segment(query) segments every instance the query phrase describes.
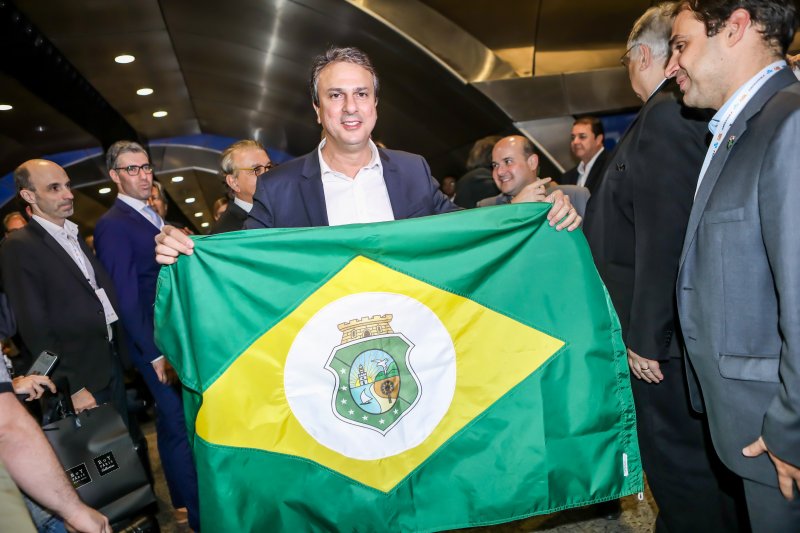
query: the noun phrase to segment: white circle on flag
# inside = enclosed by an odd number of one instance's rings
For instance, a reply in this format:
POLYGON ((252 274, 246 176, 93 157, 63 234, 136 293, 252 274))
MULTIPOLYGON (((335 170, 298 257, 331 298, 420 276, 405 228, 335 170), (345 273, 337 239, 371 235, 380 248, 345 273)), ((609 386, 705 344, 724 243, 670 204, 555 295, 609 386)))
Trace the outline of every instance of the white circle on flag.
MULTIPOLYGON (((332 302, 313 315, 298 333, 288 353, 284 373, 285 394, 291 410, 304 429, 319 443, 347 457, 363 460, 374 460, 396 455, 419 445, 431 434, 449 409, 455 391, 456 377, 455 349, 449 333, 435 313, 419 301, 403 294, 380 292, 365 292, 348 295, 332 302), (412 405, 406 409, 388 430, 382 430, 378 424, 383 422, 380 415, 357 411, 357 406, 352 407, 358 420, 352 423, 337 413, 334 403, 356 399, 343 394, 337 396, 338 390, 351 384, 348 380, 351 370, 340 364, 334 365, 339 373, 338 380, 329 366, 333 355, 342 344, 342 333, 337 326, 350 320, 392 314, 390 325, 395 334, 412 347, 405 353, 391 355, 407 359, 404 363, 414 377, 418 388, 412 405), (375 428, 359 423, 361 414, 370 417, 375 428)), ((401 382, 399 388, 411 386, 401 382)), ((358 343, 354 341, 344 346, 358 343)))

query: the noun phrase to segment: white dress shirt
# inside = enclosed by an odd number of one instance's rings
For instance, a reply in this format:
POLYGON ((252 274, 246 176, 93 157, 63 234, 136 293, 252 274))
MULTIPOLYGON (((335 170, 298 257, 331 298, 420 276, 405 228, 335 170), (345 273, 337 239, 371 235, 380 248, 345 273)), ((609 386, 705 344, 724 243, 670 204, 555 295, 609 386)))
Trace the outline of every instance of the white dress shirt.
POLYGON ((237 205, 247 213, 249 213, 252 209, 254 204, 246 202, 237 197, 234 197, 233 203, 237 205))
POLYGON ((365 166, 352 178, 331 169, 322 156, 322 149, 325 144, 324 138, 318 148, 318 154, 329 225, 333 226, 346 224, 388 221, 394 220, 394 215, 383 175, 381 160, 376 146, 370 139, 369 144, 372 155, 370 162, 365 166))
POLYGON ((579 175, 577 182, 577 186, 585 186, 586 181, 591 170, 596 160, 599 156, 604 150, 602 146, 598 151, 588 163, 580 162, 577 168, 579 175))
MULTIPOLYGON (((33 215, 32 218, 55 239, 58 244, 64 249, 81 271, 89 284, 97 292, 99 287, 96 281, 96 276, 93 268, 87 256, 80 247, 78 240, 78 226, 71 221, 65 219, 63 227, 53 223, 37 215, 33 215)), ((109 340, 113 340, 113 331, 109 323, 107 326, 109 340)))

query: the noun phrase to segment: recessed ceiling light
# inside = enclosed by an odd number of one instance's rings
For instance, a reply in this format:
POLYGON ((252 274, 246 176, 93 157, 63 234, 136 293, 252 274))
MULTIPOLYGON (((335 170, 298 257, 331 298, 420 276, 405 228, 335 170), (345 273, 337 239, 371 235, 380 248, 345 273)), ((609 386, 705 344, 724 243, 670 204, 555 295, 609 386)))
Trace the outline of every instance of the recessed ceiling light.
POLYGON ((194 212, 194 217, 199 218, 203 216, 203 213, 201 212, 196 212, 195 214, 194 212))
POLYGON ((12 110, 13 108, 13 106, 6 104, 0 104, 0 111, 5 111, 12 110))
POLYGON ((171 178, 171 181, 174 183, 178 183, 183 181, 184 180, 183 176, 175 176, 171 178))
POLYGON ((190 204, 195 202, 197 200, 193 197, 190 197, 185 199, 185 203, 190 204))
POLYGON ((160 110, 153 113, 153 117, 158 118, 162 118, 168 115, 168 112, 166 111, 160 110))
POLYGON ((134 55, 124 54, 118 56, 114 58, 115 62, 121 64, 127 64, 133 62, 135 59, 134 55))
POLYGON ((201 227, 205 228, 209 226, 209 223, 207 222, 203 222, 201 225, 201 227))
POLYGON ((46 127, 43 125, 39 125, 34 128, 37 133, 43 133, 46 131, 46 127))
POLYGON ((107 194, 111 192, 111 188, 109 187, 104 187, 98 190, 99 194, 107 194))
POLYGON ((151 88, 141 88, 136 91, 137 96, 138 95, 143 96, 147 96, 153 94, 154 90, 151 88))

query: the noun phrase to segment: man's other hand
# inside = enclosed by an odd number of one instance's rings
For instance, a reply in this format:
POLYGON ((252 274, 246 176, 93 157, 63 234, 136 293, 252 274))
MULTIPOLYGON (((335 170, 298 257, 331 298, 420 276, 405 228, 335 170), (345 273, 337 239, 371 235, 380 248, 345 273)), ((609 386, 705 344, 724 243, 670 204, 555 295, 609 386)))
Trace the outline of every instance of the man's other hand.
POLYGON ((631 371, 637 379, 647 381, 645 382, 656 384, 661 382, 664 378, 663 374, 660 370, 660 365, 658 361, 650 359, 640 356, 628 348, 627 350, 629 367, 631 371))
POLYGON ((794 499, 794 493, 795 485, 800 491, 800 468, 782 460, 773 454, 767 447, 763 437, 759 437, 757 440, 746 447, 742 451, 744 456, 752 458, 757 457, 766 452, 775 466, 777 473, 779 489, 786 500, 790 501, 794 499))
POLYGON ((167 363, 166 358, 161 357, 157 360, 150 362, 156 374, 159 381, 163 384, 168 384, 170 383, 166 368, 167 363))
POLYGON ((68 530, 83 533, 112 533, 112 529, 110 525, 107 517, 95 510, 81 503, 74 511, 63 517, 67 526, 68 530))
POLYGON ((97 407, 96 401, 93 395, 88 390, 84 388, 75 393, 71 396, 75 412, 79 413, 83 411, 97 407))
POLYGON ((156 245, 155 250, 155 258, 158 263, 164 265, 169 265, 175 263, 181 254, 190 255, 193 253, 193 241, 179 229, 173 226, 165 225, 160 232, 155 238, 156 245))
POLYGON ((41 398, 45 391, 49 389, 52 393, 56 393, 56 387, 49 377, 40 375, 31 375, 27 376, 20 376, 13 379, 12 386, 16 394, 28 394, 26 401, 32 401, 41 398))

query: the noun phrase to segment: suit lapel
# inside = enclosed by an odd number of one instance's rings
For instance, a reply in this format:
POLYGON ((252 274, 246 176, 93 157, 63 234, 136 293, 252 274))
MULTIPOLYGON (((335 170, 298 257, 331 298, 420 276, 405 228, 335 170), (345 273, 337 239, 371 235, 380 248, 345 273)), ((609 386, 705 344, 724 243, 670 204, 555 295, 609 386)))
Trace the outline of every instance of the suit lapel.
POLYGON ((300 191, 310 226, 325 226, 329 225, 319 162, 318 157, 318 151, 314 150, 305 157, 303 168, 303 176, 305 179, 300 181, 300 191))
POLYGON ((796 80, 790 69, 784 69, 776 74, 755 94, 732 124, 727 134, 727 139, 723 139, 719 148, 713 157, 697 191, 687 226, 681 257, 679 265, 682 267, 689 249, 694 241, 698 228, 711 193, 719 178, 726 162, 735 145, 728 147, 728 139, 740 140, 746 131, 748 121, 760 112, 763 107, 776 93, 796 80))
POLYGON ((117 198, 113 207, 121 211, 134 222, 138 224, 143 224, 155 235, 159 233, 159 229, 142 214, 132 207, 118 198, 117 198))
POLYGON ((83 273, 72 258, 56 240, 35 220, 30 220, 29 225, 44 244, 54 255, 61 262, 63 267, 68 271, 84 286, 90 291, 94 291, 83 273))
POLYGON ((403 197, 402 182, 398 167, 384 150, 379 149, 384 180, 395 220, 408 218, 408 213, 402 211, 406 208, 410 207, 403 197))

